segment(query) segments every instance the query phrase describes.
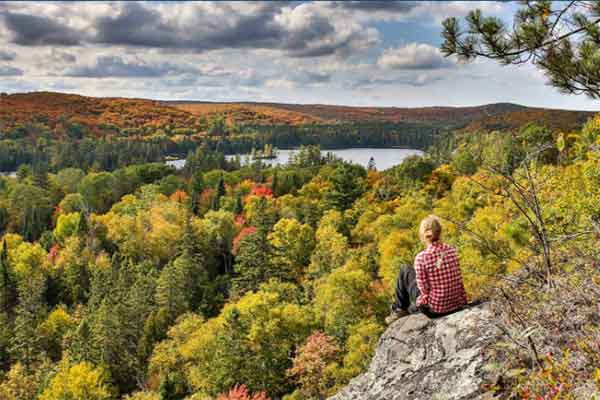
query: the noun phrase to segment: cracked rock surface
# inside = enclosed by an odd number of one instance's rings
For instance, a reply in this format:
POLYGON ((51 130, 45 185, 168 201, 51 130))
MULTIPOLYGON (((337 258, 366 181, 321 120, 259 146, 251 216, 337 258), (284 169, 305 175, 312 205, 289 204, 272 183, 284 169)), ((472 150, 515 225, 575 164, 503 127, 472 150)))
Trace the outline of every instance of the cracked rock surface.
POLYGON ((491 322, 491 314, 485 305, 478 305, 439 319, 431 320, 421 313, 402 318, 390 325, 379 341, 374 357, 367 372, 355 378, 330 400, 464 400, 492 398, 483 391, 482 385, 485 381, 484 367, 486 363, 485 352, 487 345, 499 338, 499 332, 491 322))

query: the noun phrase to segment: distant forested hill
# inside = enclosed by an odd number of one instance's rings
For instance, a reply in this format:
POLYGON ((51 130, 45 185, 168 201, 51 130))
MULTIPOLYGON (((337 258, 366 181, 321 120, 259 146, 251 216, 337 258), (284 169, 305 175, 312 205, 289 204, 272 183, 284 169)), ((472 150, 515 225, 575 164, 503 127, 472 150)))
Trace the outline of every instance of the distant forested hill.
POLYGON ((210 116, 216 114, 221 114, 238 123, 261 124, 275 124, 340 123, 357 122, 416 123, 439 124, 454 127, 468 126, 472 128, 487 128, 495 126, 499 129, 517 129, 525 123, 551 123, 551 128, 569 130, 577 128, 594 114, 593 112, 562 110, 529 107, 510 103, 500 103, 468 107, 431 107, 409 108, 387 107, 357 107, 333 105, 310 104, 260 103, 222 103, 181 101, 163 103, 199 116, 210 116))
POLYGON ((49 92, 0 95, 0 171, 13 171, 23 164, 43 164, 54 170, 72 166, 110 170, 135 163, 161 161, 167 156, 183 157, 201 145, 225 154, 244 153, 270 145, 280 148, 293 148, 303 145, 318 145, 325 149, 353 147, 404 147, 427 149, 439 135, 458 130, 470 132, 482 130, 515 130, 528 123, 536 123, 554 130, 574 131, 593 115, 589 112, 539 109, 507 103, 470 107, 387 108, 261 103, 168 102, 142 99, 100 98, 49 92))
POLYGON ((542 123, 549 122, 552 128, 570 130, 578 127, 592 116, 592 112, 532 108, 510 103, 501 103, 470 107, 432 107, 410 108, 386 107, 355 107, 331 105, 314 105, 271 103, 224 103, 181 101, 166 102, 142 99, 108 98, 99 98, 52 92, 32 92, 0 96, 0 133, 21 124, 34 123, 44 123, 53 129, 69 120, 90 127, 90 132, 102 135, 102 130, 119 129, 134 129, 133 135, 136 131, 189 129, 199 133, 207 128, 202 120, 210 120, 218 116, 223 117, 229 124, 253 125, 326 125, 344 123, 421 123, 452 127, 488 128, 511 129, 530 122, 542 123))
POLYGON ((6 129, 14 127, 20 124, 33 123, 43 123, 52 128, 59 127, 69 121, 76 122, 91 128, 92 133, 113 128, 132 128, 155 127, 171 124, 182 126, 193 122, 190 114, 172 107, 166 106, 156 101, 139 99, 111 98, 98 98, 51 92, 35 92, 0 96, 0 129, 6 129))

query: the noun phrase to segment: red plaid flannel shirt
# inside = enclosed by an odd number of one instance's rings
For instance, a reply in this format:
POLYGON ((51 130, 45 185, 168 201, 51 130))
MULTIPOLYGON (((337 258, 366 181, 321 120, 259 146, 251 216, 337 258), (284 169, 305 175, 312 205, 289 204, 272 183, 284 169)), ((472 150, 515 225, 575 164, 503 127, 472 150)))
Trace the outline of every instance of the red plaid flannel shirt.
POLYGON ((431 311, 435 313, 444 313, 452 311, 466 304, 467 300, 460 269, 458 256, 456 250, 452 247, 440 242, 437 242, 430 245, 423 251, 416 256, 415 263, 416 279, 420 294, 416 302, 418 306, 423 305, 428 305, 431 311))

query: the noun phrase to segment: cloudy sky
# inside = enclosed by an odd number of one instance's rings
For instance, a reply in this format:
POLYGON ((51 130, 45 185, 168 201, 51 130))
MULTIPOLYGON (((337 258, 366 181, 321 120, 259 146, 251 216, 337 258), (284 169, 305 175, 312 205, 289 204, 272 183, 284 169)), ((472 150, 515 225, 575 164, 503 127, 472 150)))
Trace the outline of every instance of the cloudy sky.
POLYGON ((121 96, 176 100, 180 99, 220 101, 264 101, 412 107, 438 105, 474 105, 497 102, 514 102, 527 105, 560 108, 598 110, 600 104, 584 97, 563 95, 547 85, 545 77, 532 66, 502 67, 490 61, 480 60, 466 66, 439 54, 441 20, 448 16, 463 16, 474 7, 510 21, 517 4, 502 2, 382 2, 165 2, 137 2, 39 3, 0 2, 0 91, 15 92, 50 90, 96 96, 121 96))

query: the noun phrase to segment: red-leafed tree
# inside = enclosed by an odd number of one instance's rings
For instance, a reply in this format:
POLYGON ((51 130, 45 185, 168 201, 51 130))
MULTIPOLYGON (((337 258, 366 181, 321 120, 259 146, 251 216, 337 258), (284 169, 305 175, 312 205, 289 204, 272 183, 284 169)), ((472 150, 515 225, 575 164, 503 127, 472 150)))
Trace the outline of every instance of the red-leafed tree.
POLYGON ((336 382, 335 378, 339 363, 338 363, 341 352, 340 347, 334 338, 320 331, 315 331, 312 335, 308 337, 304 345, 298 349, 297 353, 293 361, 293 366, 287 373, 296 379, 300 387, 300 392, 304 397, 309 398, 323 399, 332 394, 336 382))
POLYGON ((247 385, 238 385, 233 388, 226 394, 222 394, 218 396, 217 400, 270 400, 270 398, 264 391, 251 394, 246 386, 247 385))
POLYGON ((254 227, 244 227, 240 232, 234 239, 233 244, 232 253, 236 256, 238 252, 240 247, 241 241, 246 237, 254 233, 258 230, 254 227))
POLYGON ((272 189, 265 185, 255 185, 252 189, 250 193, 250 195, 252 195, 260 197, 265 197, 269 198, 273 196, 273 192, 272 189))

